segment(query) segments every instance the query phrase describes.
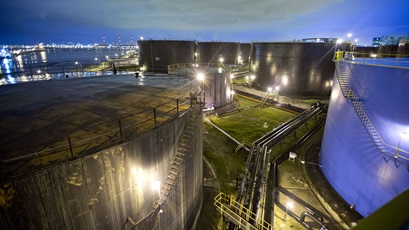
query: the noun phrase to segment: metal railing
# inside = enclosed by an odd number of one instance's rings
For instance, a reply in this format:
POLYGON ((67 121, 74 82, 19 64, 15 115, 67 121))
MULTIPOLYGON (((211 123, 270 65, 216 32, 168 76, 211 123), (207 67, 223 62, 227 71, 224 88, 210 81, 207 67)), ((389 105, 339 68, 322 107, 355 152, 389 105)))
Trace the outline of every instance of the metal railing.
POLYGON ((23 67, 19 66, 15 66, 11 68, 6 68, 2 67, 0 73, 0 85, 3 84, 21 82, 56 79, 71 78, 84 77, 104 75, 112 75, 118 72, 126 70, 131 71, 135 71, 139 70, 139 66, 135 64, 115 63, 115 70, 112 62, 103 62, 96 64, 90 64, 89 62, 82 64, 79 61, 78 64, 74 64, 70 62, 71 63, 65 63, 53 64, 47 63, 31 64, 23 67), (5 78, 4 79, 11 82, 4 82, 2 83, 1 78, 5 78))
POLYGON ((220 211, 221 215, 225 217, 231 221, 240 229, 261 230, 259 229, 267 230, 271 230, 272 228, 271 224, 267 222, 261 218, 257 218, 255 213, 251 212, 251 210, 238 203, 234 197, 235 196, 230 196, 223 193, 219 193, 214 199, 214 204, 219 211, 220 211), (255 223, 254 225, 249 223, 251 222, 255 223))
POLYGON ((386 54, 374 53, 362 53, 356 52, 336 51, 334 57, 335 62, 341 60, 347 62, 358 64, 387 67, 392 68, 400 68, 409 69, 409 55, 405 54, 395 53, 396 54, 390 53, 386 54))
POLYGON ((202 68, 206 67, 213 68, 224 68, 227 66, 222 63, 176 63, 178 64, 174 64, 168 65, 168 72, 171 73, 171 72, 179 69, 192 68, 197 67, 202 68))
MULTIPOLYGON (((23 152, 32 152, 27 154, 1 161, 1 170, 3 174, 12 174, 13 177, 19 172, 8 165, 21 162, 24 164, 31 161, 33 164, 46 161, 44 157, 47 157, 48 163, 53 163, 75 158, 94 153, 133 139, 142 134, 153 129, 162 124, 180 116, 191 110, 192 106, 190 99, 178 99, 166 102, 149 109, 123 117, 122 118, 84 127, 75 131, 67 136, 63 136, 57 137, 55 141, 50 142, 18 149, 14 149, 7 151, 7 155, 20 154, 23 152)), ((18 170, 22 170, 19 166, 18 170)))
MULTIPOLYGON (((386 143, 375 127, 373 123, 368 115, 368 112, 364 108, 365 103, 360 96, 356 91, 355 85, 357 82, 353 80, 355 77, 353 72, 350 72, 348 78, 343 75, 348 74, 344 72, 341 68, 341 64, 344 60, 336 60, 336 75, 344 97, 345 97, 349 100, 369 135, 376 147, 380 152, 389 156, 395 159, 408 164, 409 158, 404 156, 398 153, 403 153, 409 156, 409 151, 404 150, 392 145, 386 143)), ((372 105, 376 103, 374 103, 371 101, 372 105)), ((374 100, 373 98, 368 100, 374 100)), ((374 105, 369 106, 374 107, 374 105)))

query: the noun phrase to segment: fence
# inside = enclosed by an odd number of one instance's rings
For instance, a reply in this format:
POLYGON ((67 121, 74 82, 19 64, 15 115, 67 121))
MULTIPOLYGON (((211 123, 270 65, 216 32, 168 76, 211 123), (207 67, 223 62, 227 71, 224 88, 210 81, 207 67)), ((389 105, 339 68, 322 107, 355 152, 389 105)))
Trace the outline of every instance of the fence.
POLYGON ((180 116, 191 110, 192 106, 190 99, 176 99, 156 106, 156 107, 126 116, 119 119, 84 127, 82 127, 64 138, 60 138, 48 143, 44 143, 34 146, 12 150, 7 153, 12 154, 18 154, 22 152, 33 152, 28 154, 1 161, 1 167, 2 177, 12 177, 17 176, 23 172, 27 174, 27 165, 46 165, 50 163, 60 162, 100 151, 132 139, 144 133, 153 129, 162 124, 180 116))

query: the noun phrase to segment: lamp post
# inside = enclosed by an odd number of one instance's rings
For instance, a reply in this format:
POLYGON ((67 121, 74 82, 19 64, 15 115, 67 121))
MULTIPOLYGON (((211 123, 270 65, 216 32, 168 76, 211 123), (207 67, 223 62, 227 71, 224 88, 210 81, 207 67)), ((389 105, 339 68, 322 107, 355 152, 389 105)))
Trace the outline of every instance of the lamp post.
POLYGON ((251 75, 250 78, 250 87, 249 87, 250 89, 252 85, 252 81, 253 83, 256 77, 255 76, 255 75, 251 75))
POLYGON ((197 76, 198 83, 199 89, 199 93, 201 97, 201 102, 203 99, 203 105, 205 102, 205 91, 204 87, 205 75, 202 73, 198 73, 197 76))
POLYGON ((337 47, 339 43, 340 45, 343 41, 343 39, 337 39, 334 49, 334 58, 335 60, 339 60, 339 56, 341 56, 336 54, 338 54, 337 47))

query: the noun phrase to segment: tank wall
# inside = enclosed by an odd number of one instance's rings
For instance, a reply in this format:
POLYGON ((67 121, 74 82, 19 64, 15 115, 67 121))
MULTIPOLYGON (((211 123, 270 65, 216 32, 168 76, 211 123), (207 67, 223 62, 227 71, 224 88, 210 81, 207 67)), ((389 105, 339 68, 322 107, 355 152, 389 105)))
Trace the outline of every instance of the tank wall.
POLYGON ((200 63, 218 63, 221 56, 224 60, 223 62, 226 64, 237 64, 240 53, 240 43, 236 42, 199 42, 197 49, 197 61, 200 63))
POLYGON ((252 49, 250 59, 250 71, 256 78, 251 86, 267 92, 267 88, 276 85, 280 85, 280 94, 287 96, 330 96, 334 65, 332 61, 335 48, 335 43, 324 43, 306 42, 300 43, 293 42, 289 43, 252 43, 252 49))
MULTIPOLYGON (((391 158, 380 153, 375 146, 355 111, 343 95, 335 74, 334 83, 329 106, 320 156, 320 162, 324 173, 330 183, 347 202, 355 206, 356 210, 365 217, 369 215, 402 192, 409 188, 409 171, 406 165, 397 163, 391 158)), ((400 144, 400 149, 409 150, 409 138, 402 138, 402 133, 409 131, 409 92, 403 86, 409 85, 409 70, 360 65, 353 65, 349 66, 354 74, 349 76, 358 76, 354 85, 360 89, 360 96, 365 106, 365 111, 378 132, 386 143, 396 147, 400 144)))
POLYGON ((222 73, 210 73, 206 74, 205 87, 205 108, 218 108, 223 106, 230 102, 232 98, 231 91, 230 72, 224 72, 222 73))
POLYGON ((240 54, 243 61, 243 63, 249 63, 250 61, 251 48, 251 44, 249 43, 241 43, 240 46, 240 54))
POLYGON ((155 40, 138 40, 139 52, 139 61, 140 65, 143 65, 145 71, 152 72, 167 73, 168 69, 168 65, 172 64, 183 63, 193 63, 194 61, 196 49, 196 42, 192 41, 177 41, 155 40))
MULTIPOLYGON (((154 203, 158 198, 160 192, 152 190, 152 182, 158 180, 163 182, 167 175, 171 161, 175 156, 178 141, 188 118, 188 114, 180 118, 166 123, 136 139, 97 153, 68 163, 62 164, 34 174, 5 183, 1 184, 1 190, 4 195, 0 206, 2 214, 0 220, 1 229, 121 229, 128 217, 137 222, 145 218, 152 209, 154 203)), ((199 210, 202 194, 202 130, 201 121, 198 121, 196 134, 191 144, 190 155, 186 157, 185 165, 175 187, 163 206, 164 211, 156 226, 167 226, 166 229, 190 229, 199 210)))

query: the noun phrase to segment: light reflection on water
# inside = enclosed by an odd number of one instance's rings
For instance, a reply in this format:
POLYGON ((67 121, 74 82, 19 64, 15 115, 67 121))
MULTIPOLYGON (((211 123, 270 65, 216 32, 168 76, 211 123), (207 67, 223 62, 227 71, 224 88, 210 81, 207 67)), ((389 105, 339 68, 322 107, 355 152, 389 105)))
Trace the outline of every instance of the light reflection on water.
POLYGON ((113 74, 111 70, 95 72, 85 72, 85 67, 91 65, 96 65, 100 64, 108 59, 112 59, 120 56, 125 51, 114 48, 108 49, 60 48, 48 48, 45 50, 41 51, 21 53, 17 55, 12 55, 12 58, 5 58, 1 59, 0 79, 0 85, 7 84, 13 84, 23 82, 41 80, 57 79, 79 77, 87 77, 99 75, 108 75, 113 74))

